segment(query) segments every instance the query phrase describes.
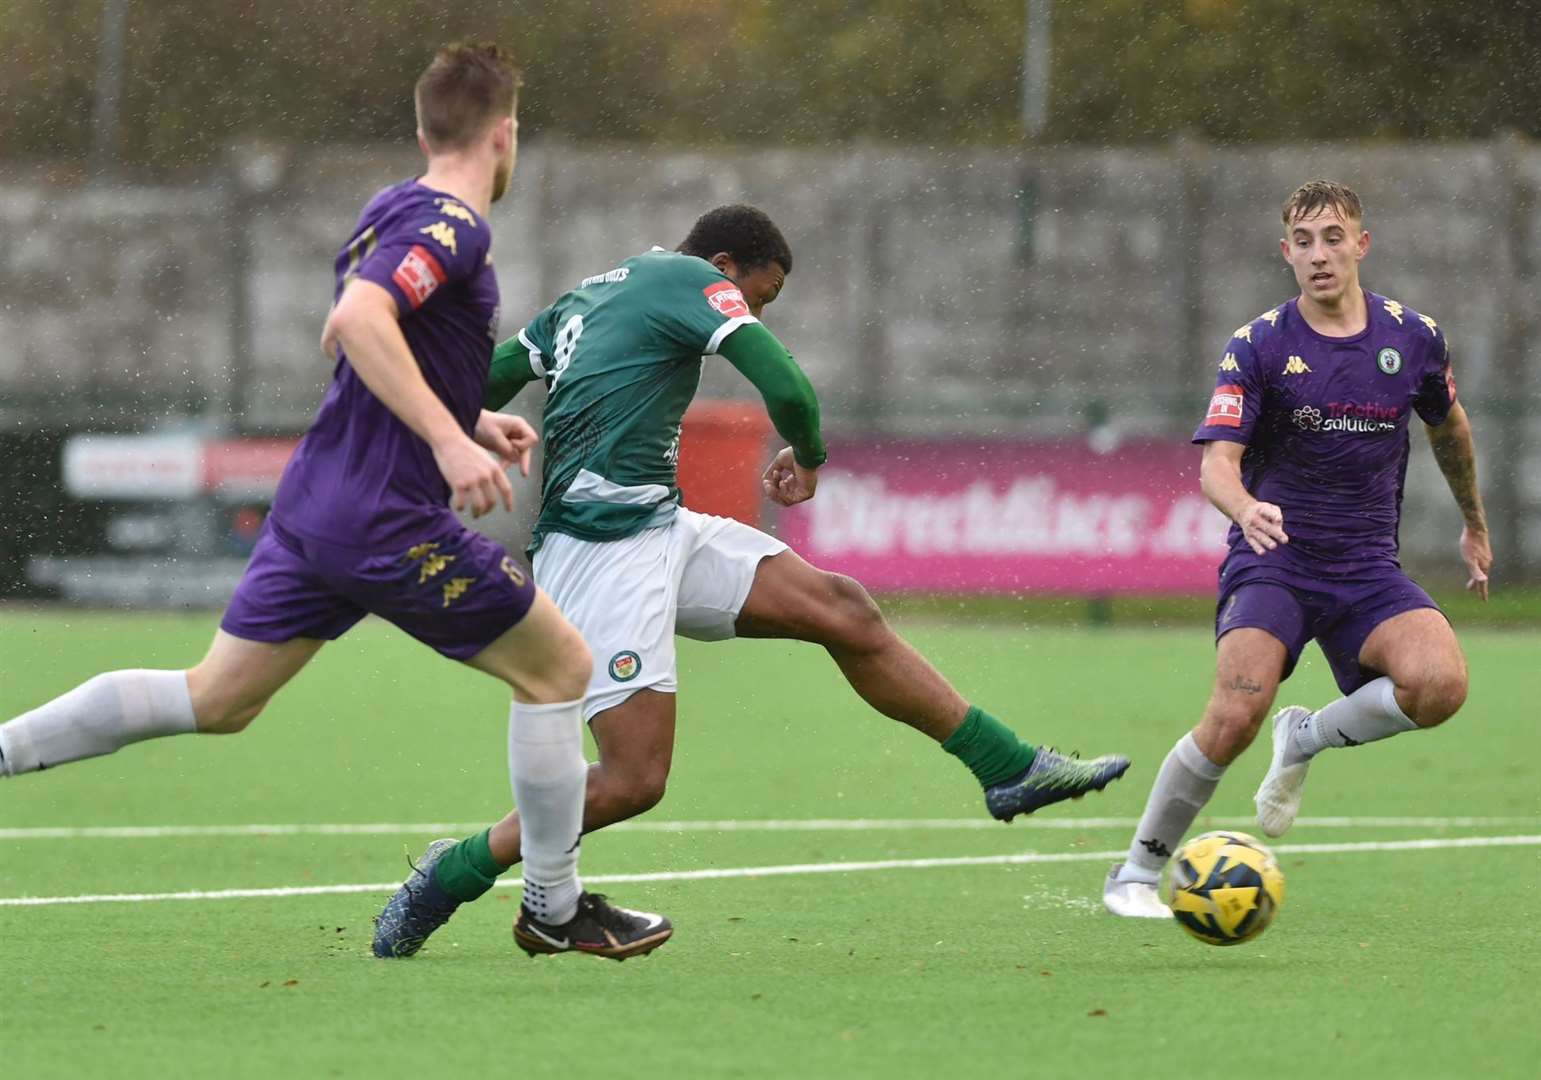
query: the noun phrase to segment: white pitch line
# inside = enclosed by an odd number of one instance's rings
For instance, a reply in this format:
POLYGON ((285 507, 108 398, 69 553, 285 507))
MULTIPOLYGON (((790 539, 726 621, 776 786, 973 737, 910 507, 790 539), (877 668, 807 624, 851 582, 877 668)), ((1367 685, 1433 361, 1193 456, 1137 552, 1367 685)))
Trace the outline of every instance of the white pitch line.
MULTIPOLYGON (((658 883, 912 869, 926 869, 1109 861, 1125 855, 1122 849, 1114 851, 1018 854, 803 864, 583 876, 589 884, 658 883)), ((100 903, 144 903, 148 902, 278 898, 359 893, 383 893, 395 891, 399 882, 129 894, 90 894, 69 896, 0 898, 0 907, 26 907, 100 903)), ((1425 838, 1402 841, 1280 845, 1273 849, 1282 854, 1328 854, 1439 850, 1443 849, 1541 846, 1541 835, 1446 838, 1425 838)), ((501 879, 495 883, 502 888, 521 885, 520 879, 501 879)))
MULTIPOLYGON (((438 835, 478 832, 489 822, 401 823, 321 823, 129 826, 55 826, 0 828, 0 840, 79 839, 135 839, 270 836, 438 835)), ((608 826, 607 831, 662 833, 727 832, 839 832, 1000 830, 1000 822, 981 817, 960 819, 803 819, 765 820, 627 821, 608 826)), ((1343 816, 1298 818, 1294 826, 1302 828, 1492 828, 1541 826, 1541 817, 1395 817, 1343 816)), ((1122 829, 1136 826, 1137 817, 1091 817, 1087 818, 1028 818, 1013 824, 1015 828, 1055 830, 1122 829)), ((1241 828, 1256 824, 1252 818, 1203 818, 1200 825, 1241 828)))

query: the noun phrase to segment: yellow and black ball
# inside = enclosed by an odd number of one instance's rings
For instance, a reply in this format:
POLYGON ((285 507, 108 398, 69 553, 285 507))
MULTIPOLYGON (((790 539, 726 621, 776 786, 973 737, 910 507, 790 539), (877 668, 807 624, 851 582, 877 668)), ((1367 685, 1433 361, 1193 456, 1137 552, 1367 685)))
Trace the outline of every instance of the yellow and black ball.
POLYGON ((1212 945, 1235 945, 1254 939, 1271 923, 1284 899, 1284 877, 1272 852, 1255 838, 1241 832, 1219 831, 1202 834, 1182 845, 1171 860, 1170 907, 1177 922, 1193 937, 1212 945))

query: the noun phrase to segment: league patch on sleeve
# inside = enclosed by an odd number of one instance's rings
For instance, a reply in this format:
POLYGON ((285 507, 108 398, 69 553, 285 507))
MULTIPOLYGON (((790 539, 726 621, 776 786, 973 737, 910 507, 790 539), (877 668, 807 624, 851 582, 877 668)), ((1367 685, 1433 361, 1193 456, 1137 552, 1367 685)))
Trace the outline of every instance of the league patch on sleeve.
POLYGON ((1217 387, 1212 397, 1205 420, 1205 426, 1225 426, 1239 428, 1243 419, 1244 387, 1237 385, 1222 385, 1217 387))
POLYGON ((448 277, 436 258, 422 245, 414 245, 401 260, 392 275, 392 279, 406 296, 414 310, 421 306, 448 277))
POLYGON ((730 281, 721 281, 707 287, 702 291, 713 309, 726 318, 735 318, 751 315, 750 310, 739 288, 730 281))

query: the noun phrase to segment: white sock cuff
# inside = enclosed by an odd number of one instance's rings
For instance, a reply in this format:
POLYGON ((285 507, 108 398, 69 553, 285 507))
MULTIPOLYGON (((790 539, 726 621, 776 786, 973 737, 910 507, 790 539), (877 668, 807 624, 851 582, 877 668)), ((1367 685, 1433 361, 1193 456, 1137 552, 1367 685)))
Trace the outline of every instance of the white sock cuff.
POLYGON ((1405 730, 1416 730, 1418 726, 1401 708, 1395 697, 1395 684, 1389 676, 1383 676, 1367 684, 1366 688, 1376 687, 1379 694, 1380 703, 1385 716, 1390 720, 1402 724, 1405 730))
POLYGON ((1174 746, 1174 751, 1180 763, 1194 774, 1205 780, 1218 781, 1226 771, 1226 766, 1211 761, 1199 748, 1191 730, 1174 746))
POLYGON ((511 709, 509 733, 510 741, 525 745, 542 745, 568 742, 576 739, 581 745, 583 724, 581 715, 582 699, 568 702, 539 704, 515 702, 511 709))

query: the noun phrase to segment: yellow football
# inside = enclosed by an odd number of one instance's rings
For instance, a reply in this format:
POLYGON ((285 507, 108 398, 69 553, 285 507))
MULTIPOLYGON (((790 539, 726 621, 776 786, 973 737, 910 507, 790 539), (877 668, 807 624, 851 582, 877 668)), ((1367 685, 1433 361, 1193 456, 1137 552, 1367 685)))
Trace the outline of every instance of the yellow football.
POLYGON ((1199 835, 1181 846, 1172 859, 1170 881, 1170 907, 1177 922, 1190 934, 1205 943, 1224 946, 1243 943, 1256 937, 1271 923, 1284 899, 1284 877, 1272 852, 1256 839, 1242 832, 1216 831, 1199 835))

